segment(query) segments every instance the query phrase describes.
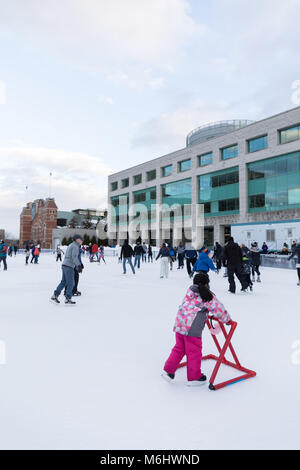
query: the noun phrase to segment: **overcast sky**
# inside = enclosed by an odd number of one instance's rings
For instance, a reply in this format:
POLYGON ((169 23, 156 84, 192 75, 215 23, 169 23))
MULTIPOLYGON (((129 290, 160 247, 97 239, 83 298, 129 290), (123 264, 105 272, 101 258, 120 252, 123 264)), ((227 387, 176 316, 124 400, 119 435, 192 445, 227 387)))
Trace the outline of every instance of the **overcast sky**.
POLYGON ((60 210, 69 210, 81 207, 102 208, 106 207, 107 175, 185 146, 185 136, 192 129, 207 122, 223 119, 260 119, 296 106, 291 85, 300 78, 300 55, 299 0, 192 0, 0 0, 0 227, 16 235, 19 230, 19 214, 25 202, 25 186, 29 187, 28 200, 49 196, 49 172, 52 172, 52 193, 60 210))

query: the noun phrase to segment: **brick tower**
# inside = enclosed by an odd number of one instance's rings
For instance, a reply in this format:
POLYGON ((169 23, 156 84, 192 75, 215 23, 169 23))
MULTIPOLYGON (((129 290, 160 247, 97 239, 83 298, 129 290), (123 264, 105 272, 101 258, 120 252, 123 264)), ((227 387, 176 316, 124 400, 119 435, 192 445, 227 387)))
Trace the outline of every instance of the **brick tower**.
POLYGON ((52 245, 52 230, 57 227, 57 207, 54 198, 47 198, 46 200, 38 199, 33 202, 28 203, 23 209, 20 216, 20 246, 23 247, 26 242, 32 240, 36 243, 40 243, 42 248, 50 249, 52 245))

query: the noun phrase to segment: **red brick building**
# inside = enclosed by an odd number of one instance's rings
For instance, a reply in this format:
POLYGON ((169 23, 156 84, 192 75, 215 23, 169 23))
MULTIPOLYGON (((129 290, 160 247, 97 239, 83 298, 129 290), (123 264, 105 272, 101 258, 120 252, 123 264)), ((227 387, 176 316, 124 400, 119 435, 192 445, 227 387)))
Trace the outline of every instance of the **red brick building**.
POLYGON ((20 216, 20 247, 23 248, 26 243, 32 240, 36 243, 40 243, 42 248, 50 249, 52 246, 52 230, 57 227, 57 207, 54 198, 47 198, 46 200, 38 199, 32 202, 29 202, 23 209, 20 216))

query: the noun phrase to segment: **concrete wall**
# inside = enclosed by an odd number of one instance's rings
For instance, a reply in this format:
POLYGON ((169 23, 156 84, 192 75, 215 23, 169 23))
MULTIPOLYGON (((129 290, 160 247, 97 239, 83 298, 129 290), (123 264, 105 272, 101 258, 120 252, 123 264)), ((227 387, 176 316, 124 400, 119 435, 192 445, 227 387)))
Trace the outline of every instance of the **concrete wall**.
MULTIPOLYGON (((133 200, 132 192, 156 186, 157 196, 160 197, 162 184, 168 183, 191 177, 193 183, 192 192, 192 203, 198 203, 198 175, 203 175, 211 172, 230 168, 239 165, 239 190, 240 210, 239 214, 212 217, 205 217, 205 226, 214 226, 215 240, 223 242, 222 237, 224 226, 236 223, 253 222, 284 219, 300 218, 300 209, 271 212, 248 213, 248 195, 247 164, 256 161, 300 150, 300 140, 284 144, 279 144, 278 137, 278 130, 300 122, 300 106, 260 121, 256 122, 238 130, 203 143, 182 149, 114 174, 108 177, 108 204, 110 204, 110 197, 129 193, 129 202, 133 200), (268 148, 248 154, 247 140, 268 133, 268 148), (221 148, 238 143, 239 156, 225 161, 221 159, 221 148), (213 151, 213 163, 203 167, 198 167, 198 160, 196 156, 213 151), (191 158, 191 170, 183 172, 178 172, 178 161, 191 158), (161 168, 169 164, 173 164, 173 172, 171 176, 161 177, 161 168), (156 179, 148 182, 146 180, 146 172, 156 168, 156 179), (142 172, 142 184, 133 185, 133 176, 142 172), (121 190, 121 179, 129 178, 130 186, 121 190), (118 180, 118 190, 111 192, 111 183, 118 180)), ((157 223, 157 229, 161 238, 161 226, 157 223)))

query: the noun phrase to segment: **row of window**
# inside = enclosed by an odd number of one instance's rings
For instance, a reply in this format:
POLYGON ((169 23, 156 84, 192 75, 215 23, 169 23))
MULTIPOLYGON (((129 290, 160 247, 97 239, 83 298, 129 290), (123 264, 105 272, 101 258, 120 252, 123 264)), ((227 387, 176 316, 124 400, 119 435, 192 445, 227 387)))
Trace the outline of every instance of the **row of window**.
MULTIPOLYGON (((279 137, 278 142, 282 144, 294 141, 300 139, 300 125, 296 125, 278 131, 279 137)), ((267 134, 247 140, 247 151, 250 153, 264 149, 268 147, 268 136, 267 134)), ((238 156, 238 144, 234 144, 220 149, 222 160, 227 160, 238 156)), ((202 167, 213 163, 213 153, 211 152, 210 152, 197 156, 198 166, 202 167)), ((184 172, 191 169, 191 159, 185 159, 185 160, 178 162, 178 172, 184 172)), ((161 168, 161 176, 166 177, 171 175, 173 170, 173 165, 170 164, 161 168)), ((146 182, 156 179, 156 169, 146 172, 146 182)), ((142 183, 142 174, 133 175, 133 184, 137 185, 142 183)), ((121 188, 123 189, 129 186, 129 178, 121 179, 121 188)), ((118 189, 118 182, 111 182, 111 191, 114 191, 118 189)), ((254 175, 251 179, 255 179, 254 175)))

